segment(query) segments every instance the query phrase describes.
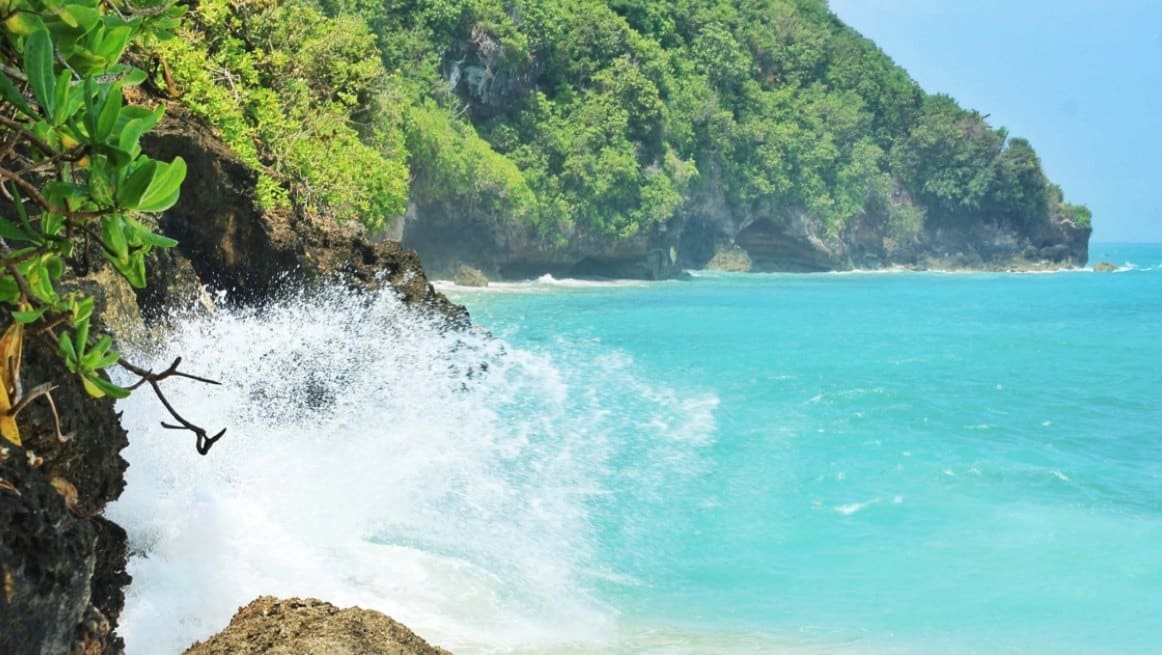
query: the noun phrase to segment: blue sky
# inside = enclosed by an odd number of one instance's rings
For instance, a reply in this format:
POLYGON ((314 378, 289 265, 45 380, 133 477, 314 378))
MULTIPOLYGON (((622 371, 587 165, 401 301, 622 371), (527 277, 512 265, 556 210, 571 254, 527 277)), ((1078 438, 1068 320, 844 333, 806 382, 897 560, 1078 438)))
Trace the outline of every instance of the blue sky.
POLYGON ((1094 211, 1094 241, 1162 241, 1162 0, 829 0, 831 8, 843 21, 874 41, 929 92, 949 93, 963 105, 991 115, 989 121, 1033 142, 1049 177, 1063 187, 1067 200, 1088 205, 1094 211))

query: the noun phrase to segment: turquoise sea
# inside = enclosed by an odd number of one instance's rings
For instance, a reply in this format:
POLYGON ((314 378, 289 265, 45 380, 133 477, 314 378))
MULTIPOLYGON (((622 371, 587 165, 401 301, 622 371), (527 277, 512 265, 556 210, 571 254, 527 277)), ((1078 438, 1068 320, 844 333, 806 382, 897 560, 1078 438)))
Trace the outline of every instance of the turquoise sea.
POLYGON ((217 316, 191 328, 178 345, 193 356, 227 346, 236 355, 209 372, 227 380, 226 393, 191 387, 182 400, 231 426, 231 437, 204 460, 168 442, 147 399, 126 402, 127 419, 148 435, 131 446, 129 492, 114 509, 139 550, 124 627, 132 655, 220 630, 235 607, 260 593, 302 594, 384 609, 455 653, 1157 653, 1162 643, 1162 245, 1098 245, 1090 258, 1118 263, 1119 272, 748 274, 694 272, 686 279, 655 283, 540 280, 472 290, 443 286, 494 337, 434 338, 389 299, 368 303, 336 327, 332 317, 350 298, 302 299, 259 314, 217 316))

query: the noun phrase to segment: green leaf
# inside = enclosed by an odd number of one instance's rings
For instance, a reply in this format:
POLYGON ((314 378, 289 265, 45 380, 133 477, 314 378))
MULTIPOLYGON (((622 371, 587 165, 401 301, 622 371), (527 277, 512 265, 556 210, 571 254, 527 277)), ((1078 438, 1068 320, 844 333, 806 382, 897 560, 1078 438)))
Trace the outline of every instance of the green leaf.
POLYGON ((185 162, 181 157, 176 157, 170 164, 158 162, 156 171, 148 187, 142 195, 137 204, 136 208, 141 211, 148 212, 159 212, 168 209, 174 205, 180 196, 180 186, 186 175, 187 169, 185 162))
POLYGON ((123 102, 122 89, 115 85, 106 97, 95 126, 96 132, 93 136, 94 141, 103 142, 109 137, 116 125, 117 120, 120 114, 123 102))
POLYGON ((0 218, 0 237, 5 239, 26 241, 30 240, 29 235, 21 228, 10 220, 4 218, 0 218))
POLYGON ((73 337, 73 344, 79 361, 83 359, 88 347, 88 335, 90 327, 90 320, 86 317, 85 319, 74 323, 75 329, 73 337))
POLYGON ((75 17, 70 12, 66 12, 59 1, 54 0, 44 0, 44 4, 49 10, 60 18, 63 23, 72 28, 77 28, 79 25, 75 17))
POLYGON ((128 44, 134 32, 135 27, 128 25, 121 25, 105 29, 100 44, 93 48, 93 53, 109 61, 117 61, 128 44))
POLYGON ((62 331, 58 338, 58 351, 70 372, 76 373, 78 369, 79 361, 72 341, 66 331, 62 331))
POLYGON ((178 241, 169 237, 152 232, 148 227, 131 218, 126 217, 125 222, 130 228, 134 230, 136 235, 142 244, 150 247, 171 248, 177 245, 178 241))
POLYGON ((45 269, 48 273, 51 279, 55 281, 60 279, 64 273, 63 260, 59 255, 52 253, 47 253, 43 258, 45 269))
POLYGON ((76 209, 69 201, 77 202, 88 198, 89 196, 87 187, 83 187, 74 183, 59 181, 52 181, 45 184, 44 191, 46 197, 55 207, 63 209, 76 209))
POLYGON ((65 224, 65 220, 64 216, 56 213, 46 213, 41 216, 41 232, 45 235, 52 237, 58 236, 61 232, 65 224))
POLYGON ((78 4, 70 4, 62 8, 61 16, 62 20, 86 33, 93 29, 100 21, 101 17, 100 12, 95 8, 78 4), (68 15, 69 19, 65 18, 64 14, 68 15))
POLYGON ((52 41, 47 29, 41 29, 30 34, 26 40, 24 54, 24 67, 35 98, 40 105, 46 117, 52 120, 55 108, 53 49, 52 41))
POLYGON ((135 288, 143 288, 146 286, 145 255, 144 251, 139 250, 131 253, 129 265, 119 270, 129 283, 135 288))
POLYGON ((164 108, 159 106, 156 110, 151 112, 138 107, 125 107, 121 112, 121 117, 127 119, 121 129, 117 145, 120 150, 128 154, 131 158, 135 158, 140 152, 139 140, 142 134, 152 128, 162 116, 164 108))
POLYGON ((97 373, 82 373, 82 382, 86 390, 91 396, 99 398, 107 395, 116 399, 122 399, 130 396, 130 391, 124 388, 114 384, 102 378, 97 373))
POLYGON ((119 358, 119 354, 115 351, 111 350, 112 342, 112 337, 106 334, 101 336, 95 343, 90 346, 81 363, 84 370, 95 371, 106 367, 116 362, 119 358))
POLYGON ((148 189, 156 172, 158 162, 150 159, 139 164, 122 182, 117 191, 117 200, 120 206, 127 209, 137 209, 142 197, 148 189))
POLYGON ((48 309, 48 306, 43 306, 38 309, 19 311, 12 311, 11 314, 16 321, 26 324, 32 323, 39 319, 48 309))
POLYGON ((94 201, 102 208, 112 207, 115 203, 112 184, 110 183, 104 158, 99 156, 93 156, 88 173, 88 191, 94 201))
POLYGON ((106 215, 101 218, 102 226, 102 240, 106 248, 105 254, 108 259, 114 263, 123 265, 129 263, 129 245, 125 233, 123 220, 118 214, 106 215))
POLYGON ((15 86, 11 79, 6 74, 0 73, 0 95, 27 116, 35 116, 35 112, 31 108, 23 96, 15 86))
POLYGON ((21 292, 15 280, 10 276, 0 277, 0 302, 4 302, 10 304, 14 304, 18 303, 21 297, 21 292))
POLYGON ((74 325, 78 325, 83 322, 87 322, 90 318, 92 314, 94 306, 94 299, 91 297, 87 297, 75 302, 72 307, 72 321, 74 325))
POLYGON ((72 80, 72 73, 67 69, 60 72, 56 79, 53 102, 51 103, 54 108, 54 112, 50 117, 53 125, 58 127, 64 123, 71 115, 67 107, 69 103, 70 87, 72 80))
POLYGON ((4 21, 4 26, 13 34, 26 37, 38 31, 43 31, 47 29, 43 19, 37 14, 25 11, 14 13, 4 21))

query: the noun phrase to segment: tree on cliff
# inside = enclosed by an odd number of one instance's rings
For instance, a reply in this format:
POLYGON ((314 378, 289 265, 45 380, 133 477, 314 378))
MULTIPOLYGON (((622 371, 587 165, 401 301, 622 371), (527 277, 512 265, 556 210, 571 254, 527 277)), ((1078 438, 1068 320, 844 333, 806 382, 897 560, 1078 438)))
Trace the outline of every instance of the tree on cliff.
POLYGON ((666 230, 668 221, 717 193, 732 216, 749 220, 805 213, 835 236, 862 217, 904 235, 925 226, 962 227, 1001 221, 1027 227, 1052 216, 1087 225, 1087 210, 1066 204, 1050 187, 1031 148, 944 96, 929 96, 870 41, 841 23, 822 0, 413 0, 204 0, 193 5, 181 38, 156 49, 169 60, 184 104, 209 122, 264 180, 262 200, 267 209, 291 208, 364 221, 375 230, 410 203, 424 214, 527 236, 550 248, 568 243, 614 242, 666 230))
POLYGON ((78 376, 90 396, 123 398, 138 386, 149 384, 174 418, 172 427, 195 432, 198 450, 204 454, 222 433, 212 436, 176 413, 157 384, 170 376, 192 377, 179 371, 180 360, 161 374, 144 370, 121 358, 109 334, 92 334, 94 298, 80 291, 64 292, 61 283, 68 268, 84 271, 103 260, 135 287, 146 285, 145 260, 151 249, 172 247, 176 242, 153 232, 145 222, 148 214, 166 210, 176 202, 186 170, 184 161, 160 162, 142 154, 139 140, 161 117, 163 109, 126 104, 125 90, 146 80, 143 71, 121 61, 130 44, 168 39, 186 10, 170 0, 149 0, 133 3, 110 0, 6 0, 0 8, 0 262, 0 303, 11 322, 0 338, 0 437, 21 446, 18 413, 38 397, 52 404, 53 381, 23 381, 19 373, 25 339, 40 339, 54 349, 69 372, 78 376), (110 381, 105 370, 118 364, 141 379, 126 388, 110 381))

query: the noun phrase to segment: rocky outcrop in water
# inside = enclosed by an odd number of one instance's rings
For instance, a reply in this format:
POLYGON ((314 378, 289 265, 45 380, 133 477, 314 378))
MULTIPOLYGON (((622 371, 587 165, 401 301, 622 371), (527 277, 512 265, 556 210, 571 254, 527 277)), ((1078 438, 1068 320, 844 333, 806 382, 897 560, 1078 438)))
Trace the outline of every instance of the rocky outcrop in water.
POLYGON ((378 612, 357 608, 340 609, 331 604, 314 599, 279 599, 264 595, 237 612, 226 629, 206 641, 195 644, 185 651, 185 655, 449 655, 448 651, 432 646, 401 624, 378 612))
POLYGON ((489 282, 487 277, 479 270, 462 264, 457 270, 453 278, 454 283, 459 286, 474 287, 487 287, 489 282))

